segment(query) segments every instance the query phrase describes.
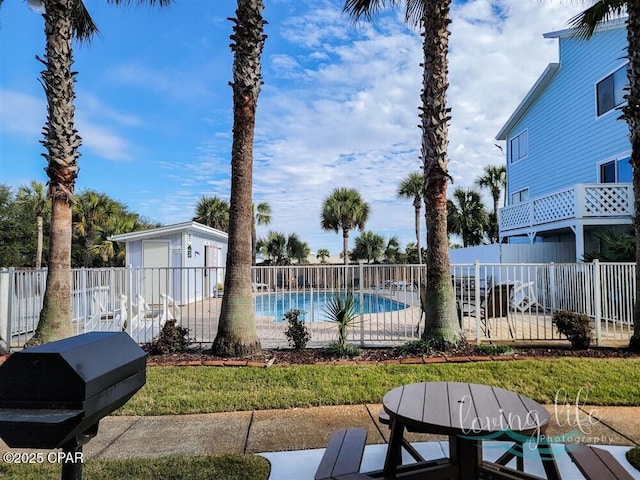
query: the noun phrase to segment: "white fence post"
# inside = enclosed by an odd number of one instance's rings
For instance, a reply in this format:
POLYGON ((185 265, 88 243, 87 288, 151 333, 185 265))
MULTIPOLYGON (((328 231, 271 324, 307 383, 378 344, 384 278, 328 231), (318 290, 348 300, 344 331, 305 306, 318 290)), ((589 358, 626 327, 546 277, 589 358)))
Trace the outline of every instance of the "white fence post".
POLYGON ((593 285, 594 305, 595 313, 594 311, 595 321, 596 342, 599 346, 601 339, 601 293, 600 262, 596 258, 593 262, 593 285))
POLYGON ((14 284, 14 268, 7 269, 0 269, 0 353, 4 353, 10 350, 11 344, 11 319, 13 295, 12 285, 14 284), (6 346, 2 344, 6 342, 6 346))
POLYGON ((474 280, 475 284, 474 286, 476 327, 476 343, 481 344, 480 333, 481 312, 480 305, 481 307, 480 282, 480 261, 475 259, 474 266, 474 280))
POLYGON ((358 284, 359 288, 360 315, 360 347, 364 349, 364 338, 365 334, 364 323, 364 288, 363 290, 364 272, 363 263, 361 260, 359 263, 359 280, 358 284))

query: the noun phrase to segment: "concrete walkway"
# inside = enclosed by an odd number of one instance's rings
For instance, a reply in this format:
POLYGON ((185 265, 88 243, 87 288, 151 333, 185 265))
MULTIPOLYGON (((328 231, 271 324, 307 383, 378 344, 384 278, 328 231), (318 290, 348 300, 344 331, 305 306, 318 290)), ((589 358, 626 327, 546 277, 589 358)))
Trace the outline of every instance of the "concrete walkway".
MULTIPOLYGON (((367 454, 372 466, 384 458, 384 444, 388 439, 388 428, 376 421, 382 405, 367 405, 341 406, 173 416, 109 416, 100 421, 99 432, 84 448, 85 459, 98 458, 111 459, 176 455, 224 454, 228 453, 265 454, 272 464, 271 480, 295 479, 300 480, 311 479, 321 456, 329 436, 334 430, 356 426, 363 427, 368 431, 367 454)), ((627 447, 640 443, 640 407, 616 407, 566 406, 558 408, 549 404, 548 408, 553 421, 546 434, 553 436, 567 434, 575 441, 576 437, 584 443, 623 446, 614 450, 622 463, 627 447)), ((412 434, 411 442, 428 442, 421 446, 430 445, 442 449, 443 436, 412 434)), ((568 478, 575 478, 570 460, 561 450, 557 460, 570 472, 568 478)), ((6 446, 0 441, 0 452, 10 450, 6 446)), ((568 441, 559 437, 558 442, 568 441)), ((640 472, 634 473, 640 480, 640 472)))

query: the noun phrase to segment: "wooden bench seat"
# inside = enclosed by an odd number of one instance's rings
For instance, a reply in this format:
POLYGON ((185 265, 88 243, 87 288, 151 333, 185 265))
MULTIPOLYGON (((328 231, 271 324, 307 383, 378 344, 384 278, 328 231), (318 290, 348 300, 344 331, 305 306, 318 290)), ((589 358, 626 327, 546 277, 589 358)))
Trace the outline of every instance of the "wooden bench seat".
POLYGON ((581 444, 567 444, 565 448, 570 457, 587 480, 633 480, 633 478, 615 458, 609 451, 603 449, 581 444))
POLYGON ((364 452, 366 442, 367 432, 361 428, 350 428, 333 432, 330 438, 324 454, 314 477, 315 480, 328 480, 335 479, 349 475, 355 475, 351 478, 357 478, 364 452))

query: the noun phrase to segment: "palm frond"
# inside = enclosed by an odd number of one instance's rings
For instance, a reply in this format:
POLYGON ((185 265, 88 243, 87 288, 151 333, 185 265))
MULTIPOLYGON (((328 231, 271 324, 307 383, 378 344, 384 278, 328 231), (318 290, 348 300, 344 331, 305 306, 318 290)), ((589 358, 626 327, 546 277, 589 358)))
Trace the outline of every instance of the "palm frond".
POLYGON ((576 30, 574 34, 577 38, 588 39, 592 37, 600 23, 621 15, 626 12, 626 8, 627 0, 597 0, 593 5, 575 16, 568 21, 569 27, 576 30))
POLYGON ((90 41, 93 36, 99 33, 98 28, 89 13, 82 0, 77 0, 73 2, 72 9, 72 26, 75 38, 81 43, 90 41))

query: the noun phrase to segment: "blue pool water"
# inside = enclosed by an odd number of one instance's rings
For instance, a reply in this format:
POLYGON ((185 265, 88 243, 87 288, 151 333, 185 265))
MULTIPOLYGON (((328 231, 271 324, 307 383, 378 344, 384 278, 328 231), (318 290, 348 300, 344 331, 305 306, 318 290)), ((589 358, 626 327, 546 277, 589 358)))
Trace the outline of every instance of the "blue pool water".
MULTIPOLYGON (((275 321, 283 321, 283 314, 291 309, 298 309, 306 313, 302 318, 308 321, 326 320, 325 305, 326 301, 333 296, 336 292, 301 292, 297 293, 279 293, 260 295, 255 298, 255 310, 257 316, 273 316, 275 321)), ((363 297, 363 306, 362 313, 367 314, 396 311, 408 308, 406 304, 373 294, 365 293, 363 297)), ((356 312, 360 313, 360 294, 354 294, 356 306, 356 312)))

